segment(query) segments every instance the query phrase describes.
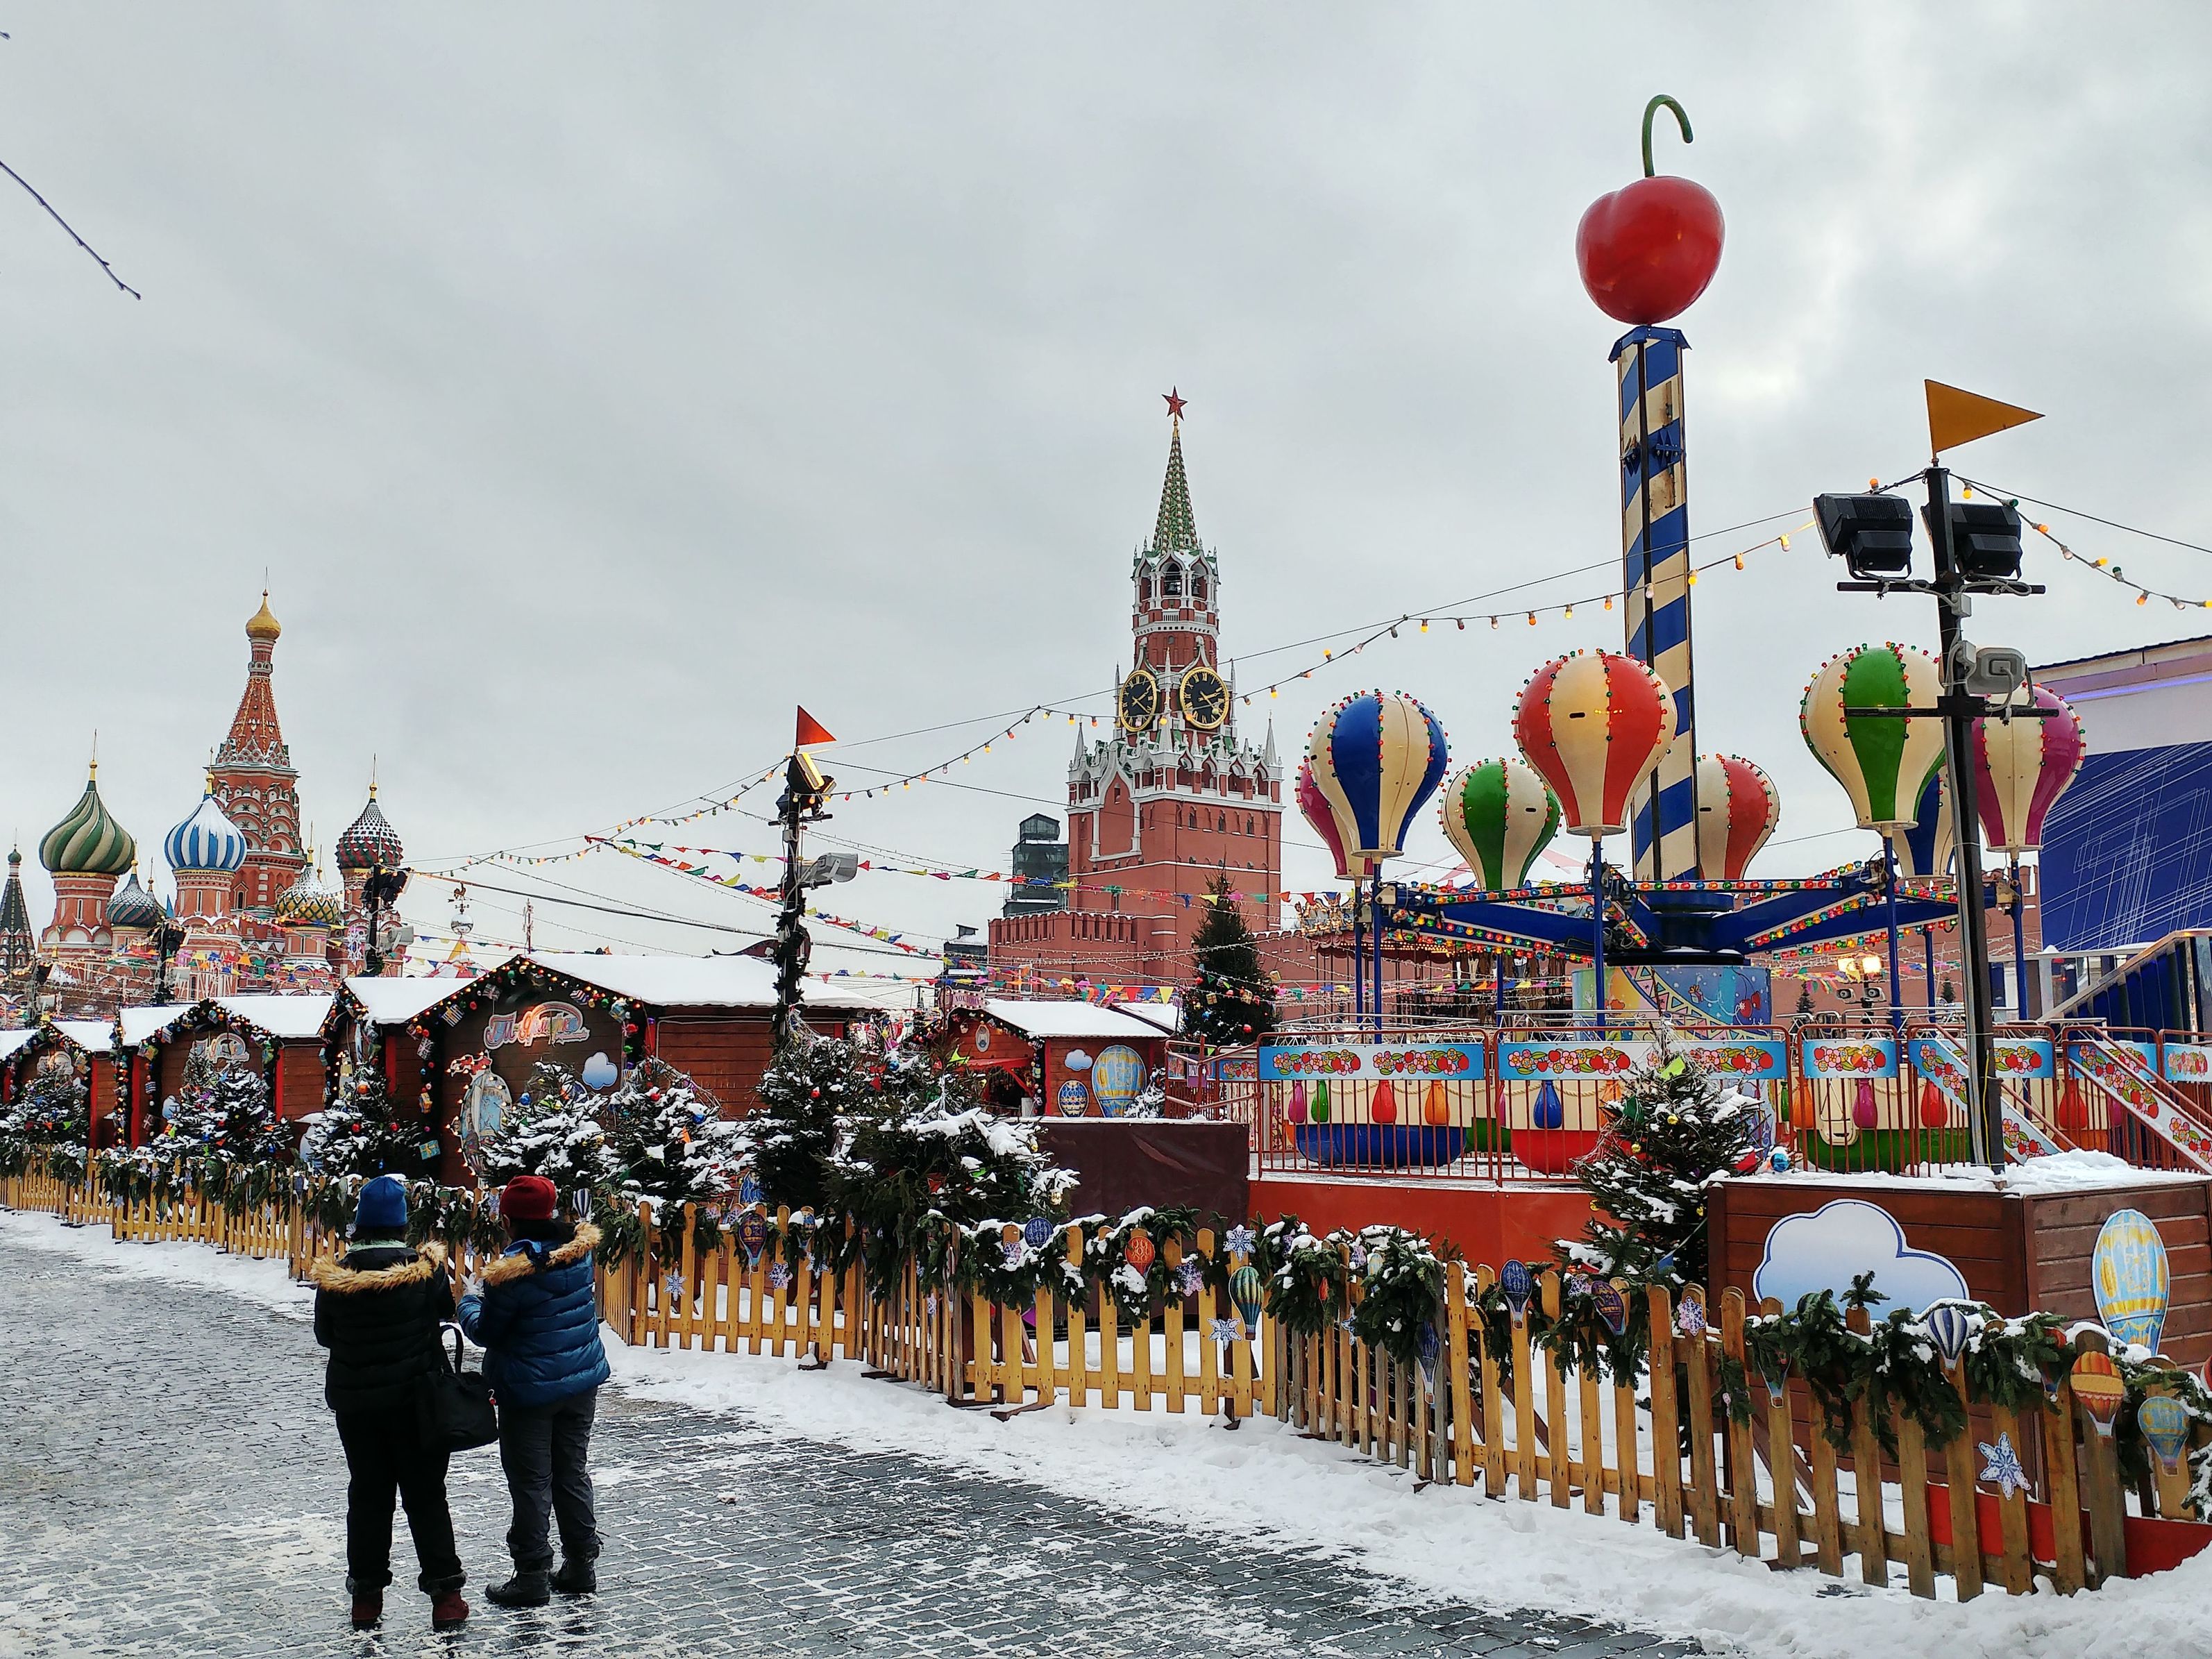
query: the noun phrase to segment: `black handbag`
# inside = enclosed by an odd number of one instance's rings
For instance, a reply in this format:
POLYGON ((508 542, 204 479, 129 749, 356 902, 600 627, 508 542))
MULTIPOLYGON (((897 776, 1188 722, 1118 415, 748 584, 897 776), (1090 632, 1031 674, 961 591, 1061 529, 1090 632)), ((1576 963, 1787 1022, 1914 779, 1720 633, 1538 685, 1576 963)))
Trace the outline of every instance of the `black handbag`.
POLYGON ((438 1370, 422 1377, 417 1397, 418 1419, 422 1440, 428 1447, 455 1453, 491 1443, 498 1437, 497 1420, 491 1386, 481 1374, 468 1372, 463 1369, 463 1335, 458 1325, 442 1325, 437 1344, 438 1370), (443 1337, 449 1331, 453 1339, 450 1358, 443 1337))

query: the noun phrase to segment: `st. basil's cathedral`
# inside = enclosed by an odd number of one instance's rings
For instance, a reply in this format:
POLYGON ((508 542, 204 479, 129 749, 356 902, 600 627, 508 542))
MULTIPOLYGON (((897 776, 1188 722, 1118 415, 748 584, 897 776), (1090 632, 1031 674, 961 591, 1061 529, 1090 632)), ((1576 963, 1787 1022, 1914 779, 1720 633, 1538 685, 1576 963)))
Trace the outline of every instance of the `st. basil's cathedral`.
POLYGON ((340 885, 328 881, 301 834, 298 780, 279 721, 273 689, 273 655, 282 629, 264 596, 245 628, 249 647, 246 684, 227 734, 208 768, 203 796, 161 842, 174 894, 164 900, 140 877, 137 842, 110 813, 100 793, 96 758, 78 801, 38 843, 56 896, 52 920, 34 935, 21 878, 21 850, 12 849, 0 902, 0 990, 19 1015, 43 965, 45 998, 64 1017, 111 1018, 120 1006, 154 1001, 162 988, 164 933, 167 933, 167 996, 178 1001, 253 992, 329 992, 343 976, 360 972, 368 939, 362 884, 374 870, 398 868, 404 847, 380 808, 373 782, 366 805, 331 848, 340 885))

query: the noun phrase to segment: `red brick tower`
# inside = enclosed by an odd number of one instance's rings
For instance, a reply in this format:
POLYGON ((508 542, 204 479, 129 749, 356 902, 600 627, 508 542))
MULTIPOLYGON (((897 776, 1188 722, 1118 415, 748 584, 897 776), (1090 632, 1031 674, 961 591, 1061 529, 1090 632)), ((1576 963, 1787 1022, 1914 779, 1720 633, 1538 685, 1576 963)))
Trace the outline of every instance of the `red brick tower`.
POLYGON ((245 627, 250 645, 248 679, 228 734, 215 757, 210 792, 224 813, 246 837, 248 851, 234 880, 232 907, 240 915, 270 924, 278 898, 297 882, 308 866, 301 849, 297 780, 280 726, 272 690, 273 647, 282 631, 264 592, 260 609, 245 627))
POLYGON ((1057 915, 1002 919, 990 924, 992 966, 1031 967, 1043 982, 1070 976, 1181 981, 1189 974, 1188 946, 1205 915, 1199 901, 1215 876, 1225 872, 1255 931, 1273 930, 1281 914, 1283 772, 1270 729, 1256 749, 1237 737, 1235 691, 1218 653, 1220 576, 1216 553, 1199 541, 1181 447, 1179 419, 1186 401, 1169 393, 1172 435, 1154 533, 1133 560, 1133 664, 1118 692, 1115 736, 1096 744, 1079 740, 1068 772, 1069 910, 1057 915))

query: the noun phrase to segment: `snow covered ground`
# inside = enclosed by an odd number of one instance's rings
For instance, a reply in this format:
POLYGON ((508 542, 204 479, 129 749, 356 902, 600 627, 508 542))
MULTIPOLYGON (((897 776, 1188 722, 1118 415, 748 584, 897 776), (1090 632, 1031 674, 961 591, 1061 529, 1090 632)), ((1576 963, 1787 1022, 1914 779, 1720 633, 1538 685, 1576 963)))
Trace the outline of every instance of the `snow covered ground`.
MULTIPOLYGON (((1412 1477, 1258 1419, 1232 1434, 1203 1416, 1054 1407, 999 1423, 986 1413, 953 1410, 918 1389, 867 1378, 843 1361, 820 1373, 800 1372, 789 1359, 625 1348, 608 1334, 617 1386, 644 1397, 741 1415, 762 1426, 867 1449, 890 1445, 947 1467, 1025 1481, 1115 1509, 1170 1515, 1231 1551, 1241 1537, 1303 1548, 1361 1576, 1369 1589, 1395 1581, 1412 1602, 1443 1596, 1564 1611, 1701 1639, 1714 1651, 1803 1659, 1869 1656, 1887 1659, 2168 1659, 2212 1651, 2212 1554, 2171 1573, 2069 1598, 1988 1594, 1975 1603, 1930 1602, 1806 1571, 1783 1573, 1638 1526, 1442 1486, 1415 1492, 1412 1477)), ((287 1280, 283 1265, 225 1258, 202 1246, 115 1244, 99 1229, 66 1229, 49 1218, 0 1212, 0 1229, 17 1243, 68 1253, 114 1271, 204 1285, 293 1317, 305 1317, 312 1297, 287 1280)))

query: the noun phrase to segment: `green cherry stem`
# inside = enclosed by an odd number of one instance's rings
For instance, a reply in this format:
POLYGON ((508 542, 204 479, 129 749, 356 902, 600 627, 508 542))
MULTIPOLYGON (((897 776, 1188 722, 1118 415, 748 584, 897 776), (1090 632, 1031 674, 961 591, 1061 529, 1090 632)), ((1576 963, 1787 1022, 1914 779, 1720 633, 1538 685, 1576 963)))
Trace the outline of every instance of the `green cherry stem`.
POLYGON ((1656 176, 1652 152, 1652 132, 1655 117, 1662 106, 1671 111, 1677 119, 1683 141, 1686 143, 1694 142, 1691 125, 1685 111, 1676 100, 1668 94, 1659 94, 1653 97, 1647 105, 1642 125, 1642 155, 1644 178, 1656 176))

